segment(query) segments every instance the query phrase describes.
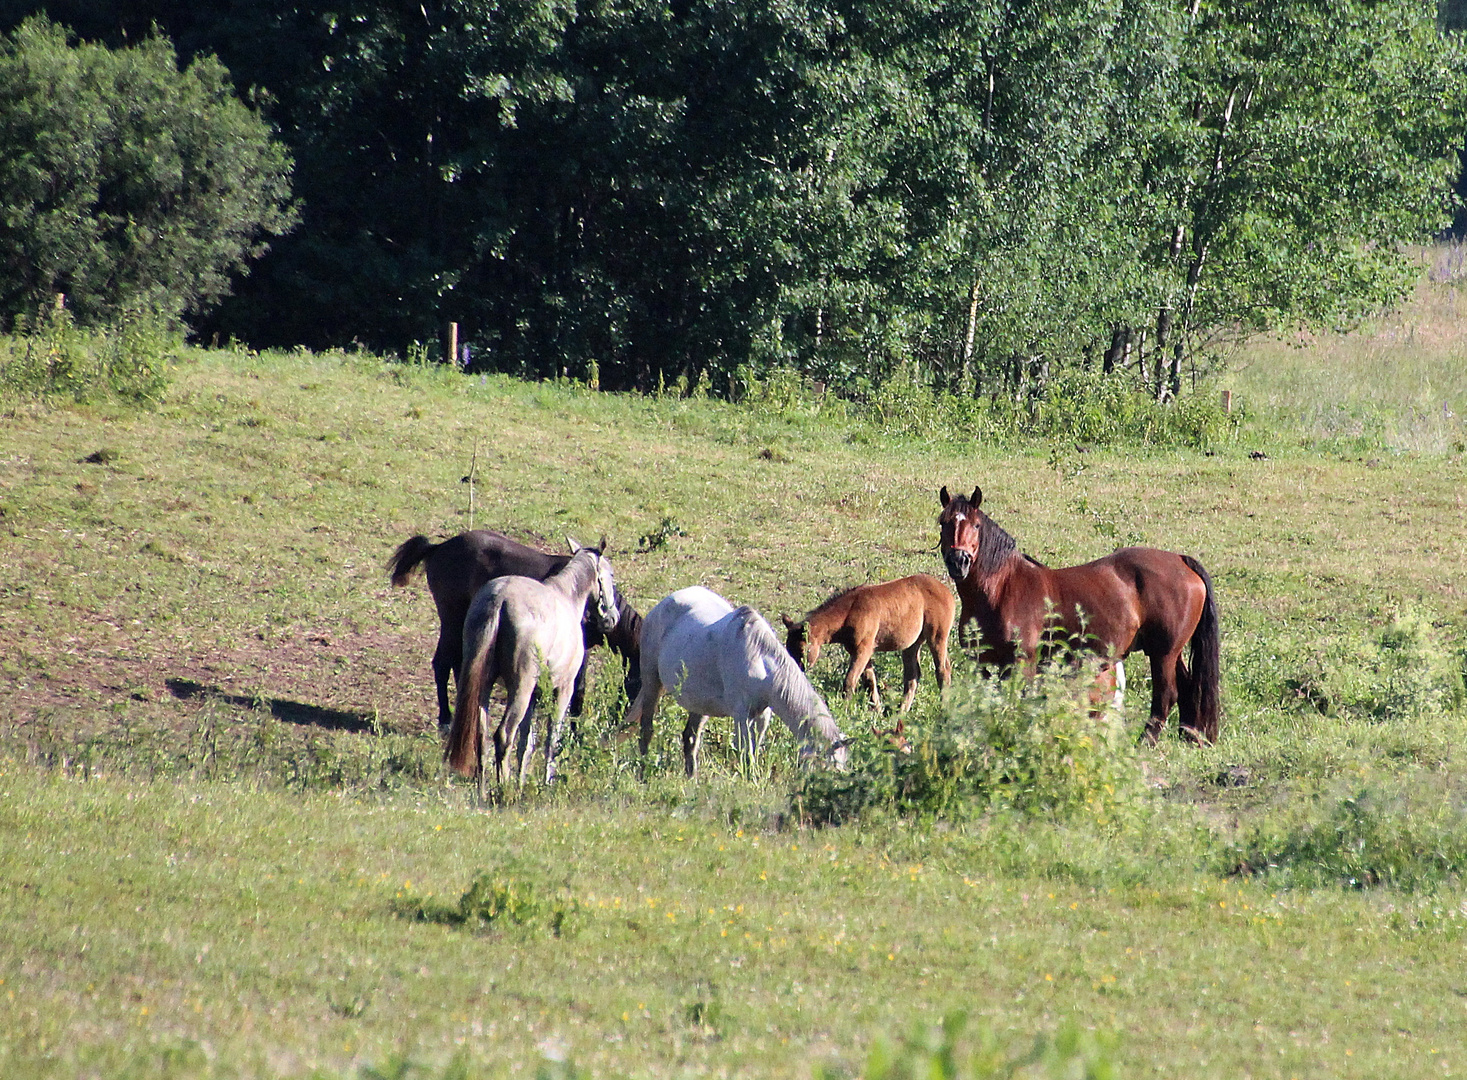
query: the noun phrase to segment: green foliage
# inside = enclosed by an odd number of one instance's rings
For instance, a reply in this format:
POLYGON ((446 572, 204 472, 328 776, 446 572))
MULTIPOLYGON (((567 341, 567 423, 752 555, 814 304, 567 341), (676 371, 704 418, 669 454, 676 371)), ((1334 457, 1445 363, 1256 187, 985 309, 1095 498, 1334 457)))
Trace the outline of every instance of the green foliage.
POLYGON ((0 338, 0 394, 9 397, 67 397, 79 402, 113 399, 139 405, 156 405, 165 393, 182 344, 180 336, 158 315, 126 313, 104 327, 84 329, 76 325, 69 310, 59 305, 44 306, 34 322, 18 316, 14 334, 0 338))
POLYGON ((1099 376, 1083 369, 1064 370, 1021 394, 998 393, 981 397, 964 397, 929 388, 904 367, 870 394, 862 413, 886 433, 924 440, 974 439, 987 443, 1013 444, 1038 439, 1057 439, 1086 447, 1132 444, 1206 449, 1234 438, 1242 413, 1226 414, 1213 401, 1194 396, 1163 405, 1134 379, 1124 375, 1099 376))
POLYGON ((1308 804, 1259 823, 1221 852, 1222 869, 1242 873, 1265 875, 1282 886, 1301 887, 1335 885, 1357 888, 1377 886, 1426 891, 1460 886, 1467 872, 1467 806, 1461 784, 1454 778, 1417 769, 1410 777, 1334 791, 1308 804))
POLYGON ((1369 642, 1335 641, 1323 643, 1307 659, 1302 673, 1284 680, 1282 699, 1301 702, 1327 715, 1339 715, 1378 721, 1404 721, 1460 708, 1463 700, 1463 654, 1444 646, 1431 623, 1415 612, 1400 613, 1369 642))
MULTIPOLYGON (((553 379, 571 371, 604 388, 739 394, 743 376, 795 371, 855 399, 897 375, 962 396, 1029 393, 1086 363, 1124 366, 1151 398, 1184 396, 1189 376, 1210 371, 1209 350, 1245 329, 1347 321, 1400 298, 1412 275, 1401 247, 1445 225, 1466 83, 1458 39, 1437 32, 1430 2, 1227 4, 896 1, 873 12, 822 0, 775 6, 760 0, 659 4, 505 6, 485 0, 455 0, 419 8, 366 3, 349 18, 327 5, 212 13, 175 0, 120 14, 78 11, 83 34, 145 36, 152 17, 199 53, 220 55, 243 87, 258 87, 294 152, 306 215, 300 233, 283 241, 210 327, 266 346, 367 344, 396 352, 459 321, 480 368, 553 379)), ((46 121, 58 145, 87 145, 96 111, 46 121)), ((883 423, 919 424, 893 388, 877 391, 883 423)))
MULTIPOLYGON (((861 1072, 861 1080, 1014 1080, 1064 1077, 1068 1080, 1112 1080, 1119 1075, 1114 1064, 1115 1038, 1087 1031, 1072 1023, 1061 1026, 1052 1036, 1040 1034, 1026 1047, 1001 1040, 990 1028, 971 1026, 965 1013, 952 1011, 936 1026, 917 1025, 909 1034, 894 1039, 883 1034, 874 1039, 861 1072)), ((821 1080, 835 1080, 833 1071, 817 1069, 815 1076, 821 1080)))
POLYGON ((664 515, 658 526, 649 532, 639 537, 637 548, 637 553, 644 553, 656 550, 665 546, 674 537, 688 537, 688 532, 670 516, 664 515))
POLYGON ((557 938, 574 933, 583 912, 581 903, 565 889, 556 890, 549 896, 532 882, 502 873, 482 872, 475 877, 456 905, 451 906, 429 895, 415 895, 408 886, 397 894, 395 906, 400 915, 419 921, 439 923, 485 932, 509 930, 543 932, 557 938))
POLYGON ((262 119, 234 96, 226 70, 212 58, 200 58, 180 72, 170 43, 157 36, 116 51, 95 44, 70 44, 62 28, 38 16, 24 23, 0 43, 0 316, 40 311, 62 292, 83 325, 104 324, 135 310, 171 317, 202 312, 230 290, 230 278, 264 250, 263 237, 284 233, 295 221, 287 205, 290 162, 262 119))
POLYGON ((489 929, 497 929, 510 925, 517 927, 542 927, 558 938, 568 930, 567 921, 580 909, 574 898, 562 897, 551 900, 544 899, 532 884, 481 872, 461 898, 458 909, 459 920, 462 924, 489 929))
POLYGON ((1131 738, 1124 725, 1110 710, 1093 717, 1086 695, 1094 674, 1089 665, 1077 672, 1068 663, 1046 664, 1032 682, 1017 670, 1007 676, 956 680, 943 707, 904 723, 904 738, 877 735, 854 742, 847 771, 812 771, 797 787, 792 797, 794 808, 817 824, 838 824, 875 812, 927 818, 961 819, 983 809, 994 808, 1060 818, 1083 817, 1103 826, 1117 823, 1144 799, 1145 791, 1131 738))

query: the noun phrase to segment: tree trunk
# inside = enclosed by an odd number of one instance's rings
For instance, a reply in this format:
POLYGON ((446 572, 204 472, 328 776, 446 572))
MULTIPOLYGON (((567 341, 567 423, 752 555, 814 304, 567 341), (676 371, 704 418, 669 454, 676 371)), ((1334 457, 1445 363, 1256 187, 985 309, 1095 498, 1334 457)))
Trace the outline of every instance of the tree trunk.
POLYGON ((966 394, 972 384, 972 362, 975 340, 979 293, 979 283, 976 275, 969 288, 966 328, 961 358, 959 393, 966 394))
POLYGON ((1113 331, 1111 343, 1104 353, 1102 371, 1104 375, 1111 375, 1127 350, 1129 327, 1117 326, 1113 331))

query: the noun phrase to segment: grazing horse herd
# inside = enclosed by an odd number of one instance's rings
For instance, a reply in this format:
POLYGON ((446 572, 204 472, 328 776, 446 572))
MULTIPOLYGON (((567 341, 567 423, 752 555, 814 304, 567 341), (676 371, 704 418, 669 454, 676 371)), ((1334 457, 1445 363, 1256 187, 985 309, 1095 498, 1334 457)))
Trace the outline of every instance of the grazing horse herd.
MULTIPOLYGON (((393 585, 405 585, 422 565, 441 621, 432 663, 449 764, 485 787, 485 762, 492 741, 496 783, 502 786, 509 746, 516 744, 520 784, 535 744, 532 719, 542 675, 555 691, 545 739, 546 781, 555 780, 555 755, 565 717, 581 714, 588 649, 604 642, 623 658, 628 708, 622 726, 636 726, 645 760, 659 697, 668 693, 689 713, 682 738, 685 772, 694 777, 703 726, 707 716, 731 716, 740 755, 751 761, 774 714, 779 716, 810 756, 821 751, 843 765, 847 741, 804 673, 828 642, 843 645, 851 655, 843 689, 848 697, 864 682, 876 707, 880 705, 872 653, 891 650, 903 654, 903 712, 911 706, 919 677, 918 650, 929 649, 942 690, 952 678, 946 647, 957 606, 945 583, 925 573, 842 591, 796 621, 783 616, 787 639, 782 647, 765 618, 748 605, 737 607, 703 587, 684 588, 662 599, 643 618, 618 594, 605 547, 571 544, 570 554, 547 554, 494 532, 475 529, 436 544, 419 534, 401 544, 388 563, 393 585), (489 724, 490 692, 502 681, 509 701, 498 725, 489 724), (449 711, 449 673, 458 688, 455 707, 449 711)), ((1059 644, 1100 658, 1098 693, 1124 681, 1121 659, 1136 650, 1150 659, 1153 690, 1144 738, 1156 741, 1174 704, 1183 738, 1214 743, 1219 733, 1219 621, 1212 581, 1195 558, 1153 548, 1127 547, 1085 565, 1052 569, 1019 552, 1015 540, 981 510, 982 492, 953 496, 941 489, 940 550, 961 604, 958 629, 977 623, 979 661, 1004 669, 1019 664, 1031 674, 1046 649, 1059 644)))

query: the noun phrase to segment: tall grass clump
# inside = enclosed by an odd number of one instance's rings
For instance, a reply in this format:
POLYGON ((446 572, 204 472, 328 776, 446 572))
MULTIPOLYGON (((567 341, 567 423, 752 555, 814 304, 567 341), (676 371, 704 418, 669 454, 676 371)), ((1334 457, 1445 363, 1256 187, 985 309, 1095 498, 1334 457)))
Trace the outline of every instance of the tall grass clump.
POLYGON ((63 304, 59 303, 31 319, 17 316, 13 333, 0 339, 0 395, 12 398, 68 398, 77 402, 114 400, 136 405, 157 404, 169 386, 171 369, 182 346, 181 338, 161 318, 143 313, 126 313, 104 328, 79 327, 63 304))
POLYGON ((1129 373, 1105 375, 1079 369, 1062 371, 1021 392, 970 397, 934 391, 903 367, 868 395, 863 412, 866 418, 887 434, 910 437, 970 438, 1003 444, 1058 438, 1094 446, 1145 445, 1202 449, 1232 439, 1243 419, 1241 412, 1224 413, 1209 395, 1192 394, 1162 403, 1129 373))
POLYGON ((1378 886, 1414 891, 1460 886, 1467 871, 1467 793, 1458 779, 1418 769, 1407 776, 1380 779, 1371 784, 1337 787, 1284 813, 1266 816, 1224 850, 1224 872, 1266 876, 1281 886, 1362 888, 1378 886))
POLYGON ((1406 720, 1445 713, 1463 707, 1463 655, 1444 644, 1430 621, 1412 611, 1396 615, 1372 640, 1333 640, 1319 646, 1295 677, 1285 681, 1286 697, 1305 703, 1323 714, 1375 721, 1406 720))
POLYGON ((1045 665, 1032 681, 1017 670, 1005 676, 982 676, 954 682, 945 704, 904 724, 902 732, 857 739, 846 772, 816 771, 809 774, 793 795, 795 810, 817 823, 837 824, 873 813, 953 819, 991 808, 1063 819, 1083 817, 1105 827, 1117 823, 1145 798, 1145 788, 1128 731, 1119 716, 1109 709, 1093 716, 1088 695, 1095 669, 1058 660, 1045 665))
MULTIPOLYGON (((975 1080, 1062 1077, 1078 1080, 1110 1080, 1118 1075, 1113 1060, 1115 1039, 1086 1031, 1071 1023, 1062 1025, 1053 1035, 1040 1034, 1027 1044, 1003 1041, 988 1027, 969 1024, 964 1013, 952 1012, 937 1026, 916 1026, 909 1034, 895 1038, 880 1033, 874 1038, 861 1073, 862 1080, 975 1080)), ((819 1080, 838 1075, 818 1067, 815 1074, 819 1080)))

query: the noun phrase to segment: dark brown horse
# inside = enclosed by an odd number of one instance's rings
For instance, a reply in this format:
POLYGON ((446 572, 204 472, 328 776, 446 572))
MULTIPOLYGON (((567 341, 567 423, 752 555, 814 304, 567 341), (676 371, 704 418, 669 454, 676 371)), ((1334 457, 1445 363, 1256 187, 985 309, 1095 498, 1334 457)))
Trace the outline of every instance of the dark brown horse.
POLYGON ((951 496, 944 486, 939 494, 943 509, 938 519, 942 555, 961 600, 959 632, 970 619, 977 622, 981 640, 980 660, 1005 667, 1021 659, 1032 670, 1042 643, 1056 638, 1072 647, 1092 650, 1109 663, 1139 649, 1150 658, 1153 690, 1145 737, 1154 742, 1176 703, 1182 736, 1211 744, 1219 737, 1220 632, 1216 601, 1210 577, 1198 561, 1188 556, 1146 547, 1125 547, 1103 558, 1079 566, 1051 569, 1020 553, 1014 540, 980 509, 982 491, 976 486, 971 497, 951 496), (1184 648, 1190 643, 1190 667, 1181 659, 1184 648))
MULTIPOLYGON (((512 574, 542 581, 561 570, 570 560, 571 554, 546 553, 489 530, 467 531, 436 544, 419 534, 411 537, 399 546, 387 563, 393 585, 406 586, 418 565, 423 565, 440 620, 439 638, 432 661, 437 693, 440 728, 447 728, 453 719, 447 690, 450 671, 457 685, 461 678, 464 621, 476 592, 491 579, 512 574)), ((640 687, 640 615, 618 595, 619 619, 615 627, 604 635, 592 617, 582 619, 584 643, 587 650, 605 642, 624 659, 624 687, 629 701, 635 699, 640 687)), ((576 679, 569 715, 580 716, 583 704, 586 666, 583 662, 576 679)))
POLYGON ((854 693, 858 680, 868 683, 873 706, 881 705, 872 656, 875 651, 902 652, 904 671, 904 695, 900 709, 905 712, 912 704, 920 675, 918 652, 925 643, 932 654, 939 688, 944 689, 950 684, 951 668, 947 653, 947 642, 956 606, 952 593, 943 582, 927 574, 916 574, 889 582, 858 586, 837 594, 797 621, 781 616, 787 631, 786 648, 803 669, 815 664, 822 646, 828 642, 843 645, 852 656, 843 687, 848 698, 854 693))

